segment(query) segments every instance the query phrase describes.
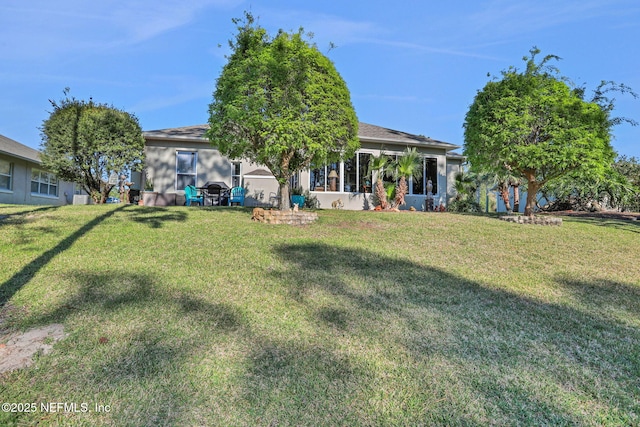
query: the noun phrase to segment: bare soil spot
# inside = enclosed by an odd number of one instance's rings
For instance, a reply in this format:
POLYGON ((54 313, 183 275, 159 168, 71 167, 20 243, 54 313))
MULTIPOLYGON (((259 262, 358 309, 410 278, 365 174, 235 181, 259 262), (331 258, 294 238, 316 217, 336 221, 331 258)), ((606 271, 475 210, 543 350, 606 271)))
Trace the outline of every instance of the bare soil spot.
POLYGON ((33 358, 36 353, 42 354, 46 354, 50 352, 55 342, 65 337, 63 324, 52 324, 45 326, 31 329, 23 333, 13 333, 6 335, 0 336, 0 373, 23 368, 33 364, 33 358))

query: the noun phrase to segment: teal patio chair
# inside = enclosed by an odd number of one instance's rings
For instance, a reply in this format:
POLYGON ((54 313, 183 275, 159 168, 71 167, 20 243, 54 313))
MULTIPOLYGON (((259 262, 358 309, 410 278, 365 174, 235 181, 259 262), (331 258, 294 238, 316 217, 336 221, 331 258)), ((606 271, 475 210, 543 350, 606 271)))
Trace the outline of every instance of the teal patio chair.
POLYGON ((198 192, 196 187, 192 185, 187 185, 184 190, 185 194, 185 202, 186 206, 191 206, 192 201, 193 202, 197 202, 200 206, 204 206, 204 199, 203 195, 198 196, 197 194, 198 192))
POLYGON ((233 202, 234 203, 239 203, 240 206, 244 206, 245 193, 245 189, 242 187, 233 187, 230 191, 228 201, 228 206, 231 206, 233 202))

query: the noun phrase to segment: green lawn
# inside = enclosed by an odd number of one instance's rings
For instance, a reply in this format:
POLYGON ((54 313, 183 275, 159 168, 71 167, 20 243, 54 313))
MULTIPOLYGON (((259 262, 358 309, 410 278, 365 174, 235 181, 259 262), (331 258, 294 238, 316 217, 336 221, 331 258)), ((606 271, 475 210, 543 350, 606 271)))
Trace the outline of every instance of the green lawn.
POLYGON ((0 299, 4 333, 55 323, 64 324, 67 337, 29 368, 0 375, 0 402, 87 402, 89 412, 0 413, 0 425, 80 425, 147 426, 430 425, 640 425, 640 223, 566 218, 561 228, 505 223, 492 217, 448 214, 321 211, 318 223, 307 227, 273 226, 251 222, 251 211, 238 208, 78 206, 56 208, 0 205, 0 299), (108 405, 110 411, 95 412, 95 405, 108 405))

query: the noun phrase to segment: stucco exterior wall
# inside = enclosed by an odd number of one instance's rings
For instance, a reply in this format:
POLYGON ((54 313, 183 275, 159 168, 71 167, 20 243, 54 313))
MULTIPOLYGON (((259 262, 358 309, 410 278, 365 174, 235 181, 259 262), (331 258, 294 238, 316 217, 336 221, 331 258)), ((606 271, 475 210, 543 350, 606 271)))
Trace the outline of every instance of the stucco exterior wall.
POLYGON ((43 170, 38 164, 16 157, 0 154, 0 158, 8 161, 13 165, 11 190, 0 189, 0 203, 14 204, 53 205, 59 206, 72 203, 74 191, 74 184, 64 181, 58 180, 58 195, 54 196, 31 193, 31 177, 33 168, 43 170))
MULTIPOLYGON (((146 154, 146 175, 143 179, 149 178, 153 181, 154 191, 165 195, 163 204, 181 204, 183 189, 176 188, 176 155, 177 151, 197 152, 196 186, 202 186, 208 181, 221 181, 232 187, 232 161, 223 156, 204 139, 198 138, 163 137, 162 132, 159 137, 147 135, 146 154)), ((245 160, 241 162, 241 184, 246 190, 245 206, 277 206, 279 191, 277 181, 271 176, 265 176, 266 167, 245 160), (251 173, 257 170, 262 173, 251 173)), ((452 196, 452 177, 461 165, 461 159, 449 159, 446 152, 451 149, 451 144, 435 144, 427 146, 413 145, 422 156, 436 162, 436 180, 434 188, 434 205, 446 205, 448 198, 452 196)), ((298 177, 298 185, 304 190, 309 190, 311 195, 317 199, 321 209, 331 209, 333 203, 339 200, 343 209, 360 210, 374 209, 371 192, 339 191, 330 191, 328 186, 322 191, 317 191, 311 184, 312 174, 311 170, 303 170, 298 177)), ((384 151, 387 155, 402 155, 408 144, 391 141, 361 140, 361 148, 358 153, 367 153, 375 156, 384 151)), ((407 194, 405 198, 407 204, 400 209, 408 209, 412 207, 418 210, 425 210, 426 194, 407 194)), ((345 189, 345 163, 339 163, 336 189, 345 189)))

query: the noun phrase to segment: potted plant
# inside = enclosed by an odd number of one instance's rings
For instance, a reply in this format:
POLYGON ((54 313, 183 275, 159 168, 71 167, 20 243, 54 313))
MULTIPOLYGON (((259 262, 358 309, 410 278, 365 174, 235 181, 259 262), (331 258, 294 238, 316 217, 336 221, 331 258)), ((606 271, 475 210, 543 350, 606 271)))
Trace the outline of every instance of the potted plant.
POLYGON ((305 197, 303 193, 303 191, 301 187, 297 186, 298 187, 293 187, 291 190, 291 203, 292 205, 297 204, 300 209, 304 208, 305 201, 305 197))
POLYGON ((154 192, 153 181, 147 178, 145 182, 144 189, 142 193, 142 197, 141 198, 143 205, 148 206, 155 206, 156 199, 157 195, 157 192, 154 192))

